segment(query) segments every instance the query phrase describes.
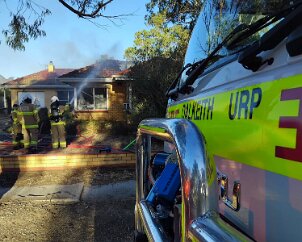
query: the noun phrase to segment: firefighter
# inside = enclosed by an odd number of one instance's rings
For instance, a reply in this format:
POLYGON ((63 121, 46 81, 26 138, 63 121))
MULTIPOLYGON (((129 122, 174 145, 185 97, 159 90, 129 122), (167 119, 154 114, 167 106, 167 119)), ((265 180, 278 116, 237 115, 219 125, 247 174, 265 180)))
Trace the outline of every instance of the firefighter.
POLYGON ((52 147, 55 148, 66 148, 65 126, 65 120, 64 122, 63 117, 60 109, 59 100, 57 96, 53 96, 51 99, 50 114, 51 130, 52 140, 52 147))
POLYGON ((76 122, 75 120, 77 117, 76 113, 74 112, 73 107, 69 104, 65 104, 63 114, 62 112, 63 119, 65 122, 65 128, 66 134, 76 135, 76 122))
POLYGON ((13 122, 12 126, 12 130, 13 134, 12 133, 13 139, 13 143, 14 149, 18 149, 22 147, 23 137, 22 131, 22 127, 18 113, 19 106, 18 104, 14 104, 11 113, 11 118, 13 122))
POLYGON ((66 122, 69 121, 73 120, 74 116, 73 112, 72 112, 70 104, 66 103, 68 104, 65 104, 63 113, 62 114, 63 117, 66 122))
POLYGON ((33 152, 37 151, 38 137, 39 132, 38 129, 38 111, 35 106, 32 102, 32 97, 29 95, 25 95, 27 96, 24 96, 23 100, 19 108, 19 110, 18 114, 20 118, 22 126, 22 131, 24 138, 24 148, 28 149, 33 152))

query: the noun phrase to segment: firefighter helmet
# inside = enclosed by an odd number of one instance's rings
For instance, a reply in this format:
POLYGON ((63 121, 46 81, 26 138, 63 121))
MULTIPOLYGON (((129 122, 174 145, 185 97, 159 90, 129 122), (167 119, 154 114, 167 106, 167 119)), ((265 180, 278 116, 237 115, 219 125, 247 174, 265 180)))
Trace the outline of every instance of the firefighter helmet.
POLYGON ((56 96, 52 96, 51 99, 51 103, 53 103, 57 101, 59 102, 59 98, 56 96))

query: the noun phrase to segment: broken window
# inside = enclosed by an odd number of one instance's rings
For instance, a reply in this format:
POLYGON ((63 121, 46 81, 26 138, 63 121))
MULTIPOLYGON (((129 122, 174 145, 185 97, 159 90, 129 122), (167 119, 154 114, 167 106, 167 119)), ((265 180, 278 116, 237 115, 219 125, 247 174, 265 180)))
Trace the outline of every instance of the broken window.
POLYGON ((95 109, 107 109, 107 89, 105 88, 95 88, 95 109))
POLYGON ((85 88, 78 94, 77 101, 78 99, 77 108, 79 110, 94 110, 107 109, 107 89, 105 88, 85 88))

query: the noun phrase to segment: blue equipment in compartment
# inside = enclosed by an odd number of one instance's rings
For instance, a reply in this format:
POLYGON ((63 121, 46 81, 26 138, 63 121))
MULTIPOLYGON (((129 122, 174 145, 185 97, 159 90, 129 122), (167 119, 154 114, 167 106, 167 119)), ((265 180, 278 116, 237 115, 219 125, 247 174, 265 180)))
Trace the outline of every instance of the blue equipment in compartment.
POLYGON ((164 168, 166 162, 170 154, 166 153, 157 153, 154 157, 153 161, 153 165, 158 167, 162 167, 164 168))
POLYGON ((166 202, 173 202, 181 184, 180 175, 179 169, 177 164, 172 163, 168 163, 165 167, 161 174, 161 175, 156 181, 154 185, 148 195, 146 199, 150 203, 154 204, 155 201, 158 200, 166 202))

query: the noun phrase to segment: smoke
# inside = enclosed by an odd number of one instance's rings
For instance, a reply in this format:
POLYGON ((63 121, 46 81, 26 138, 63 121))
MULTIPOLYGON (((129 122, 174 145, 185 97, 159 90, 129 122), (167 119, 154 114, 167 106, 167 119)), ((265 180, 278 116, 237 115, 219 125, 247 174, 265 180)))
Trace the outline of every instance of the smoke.
MULTIPOLYGON (((80 68, 85 66, 90 65, 93 63, 97 63, 97 61, 101 59, 101 56, 107 56, 111 58, 118 59, 118 54, 122 49, 121 42, 116 42, 109 47, 106 51, 101 53, 98 51, 102 50, 98 48, 99 46, 99 42, 93 41, 93 37, 90 43, 92 43, 86 48, 90 48, 90 52, 86 49, 86 53, 83 53, 82 49, 77 48, 77 46, 72 43, 71 44, 66 46, 65 50, 63 55, 68 55, 70 52, 70 56, 68 58, 66 63, 68 63, 68 60, 73 61, 77 60, 81 60, 82 64, 80 68), (90 55, 88 57, 87 55, 87 51, 90 55)), ((87 85, 90 79, 94 78, 101 73, 101 72, 104 67, 100 62, 99 64, 95 64, 91 71, 90 71, 88 75, 81 83, 79 87, 77 87, 76 96, 77 94, 77 98, 83 90, 87 85)), ((75 95, 70 102, 71 105, 74 101, 75 97, 75 95)))
MULTIPOLYGON (((87 77, 86 77, 80 85, 81 86, 77 87, 76 92, 76 97, 80 96, 79 95, 83 90, 88 83, 88 80, 94 76, 90 75, 87 77)), ((69 104, 72 104, 74 102, 75 96, 72 96, 74 97, 70 100, 69 104)))
POLYGON ((101 55, 106 55, 115 59, 122 59, 123 51, 121 42, 116 42, 111 45, 104 45, 101 41, 97 41, 94 37, 89 40, 86 40, 82 42, 75 42, 71 40, 70 41, 58 42, 43 46, 44 51, 44 58, 48 55, 48 59, 45 63, 49 63, 49 60, 53 60, 56 67, 59 68, 81 68, 94 63, 100 59, 101 55))
MULTIPOLYGON (((107 69, 107 68, 110 69, 112 68, 117 70, 116 71, 120 70, 118 65, 114 60, 106 59, 101 60, 88 68, 91 70, 87 70, 87 76, 81 83, 79 87, 77 87, 76 92, 76 97, 78 97, 81 92, 82 92, 87 95, 89 94, 83 92, 83 90, 87 85, 89 81, 89 79, 91 79, 102 76, 100 75, 103 75, 103 71, 107 69)), ((70 102, 71 105, 74 102, 75 96, 74 96, 70 102)))
MULTIPOLYGON (((106 53, 110 56, 111 56, 117 59, 120 59, 120 55, 122 51, 123 52, 122 45, 120 41, 119 41, 115 43, 111 46, 111 47, 107 49, 106 53)), ((123 53, 122 54, 123 57, 123 53)))
POLYGON ((55 44, 50 46, 46 46, 44 47, 45 51, 44 53, 48 53, 48 60, 53 60, 56 67, 59 68, 80 68, 90 64, 93 63, 98 56, 98 54, 96 50, 98 48, 91 48, 91 46, 87 46, 87 48, 84 48, 76 44, 75 42, 71 41, 67 41, 58 43, 55 44))

